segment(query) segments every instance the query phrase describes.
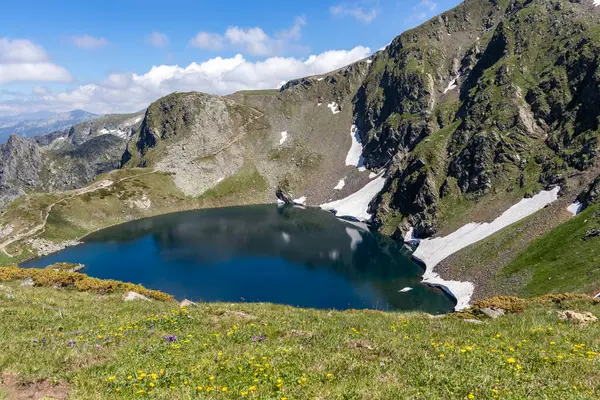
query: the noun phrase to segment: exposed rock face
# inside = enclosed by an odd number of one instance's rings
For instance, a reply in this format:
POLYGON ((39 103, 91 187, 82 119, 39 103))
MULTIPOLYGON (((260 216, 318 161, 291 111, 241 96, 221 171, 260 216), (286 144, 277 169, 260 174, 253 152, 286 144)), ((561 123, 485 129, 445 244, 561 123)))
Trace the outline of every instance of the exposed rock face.
POLYGON ((143 114, 132 114, 128 115, 110 115, 76 125, 67 129, 28 139, 12 134, 6 143, 0 145, 0 209, 14 199, 28 192, 39 191, 59 191, 82 187, 91 181, 99 174, 118 168, 128 139, 141 123, 143 114))
POLYGON ((6 204, 15 198, 24 194, 26 190, 31 190, 39 186, 40 176, 43 165, 41 149, 34 143, 28 140, 15 135, 11 135, 6 143, 0 145, 0 205, 6 204))
MULTIPOLYGON (((468 0, 457 7, 396 38, 385 50, 377 54, 369 73, 355 98, 357 123, 365 144, 365 157, 368 166, 386 166, 394 173, 379 197, 375 222, 389 233, 412 226, 419 237, 428 237, 453 220, 451 209, 459 203, 464 206, 491 199, 526 197, 550 185, 567 185, 571 171, 593 168, 598 148, 600 73, 598 58, 600 41, 592 30, 599 20, 599 11, 589 2, 561 3, 541 0, 500 2, 468 0)), ((477 219, 466 207, 464 223, 477 219)))
POLYGON ((600 176, 597 178, 579 195, 578 200, 581 204, 583 209, 584 209, 596 203, 600 200, 600 176))

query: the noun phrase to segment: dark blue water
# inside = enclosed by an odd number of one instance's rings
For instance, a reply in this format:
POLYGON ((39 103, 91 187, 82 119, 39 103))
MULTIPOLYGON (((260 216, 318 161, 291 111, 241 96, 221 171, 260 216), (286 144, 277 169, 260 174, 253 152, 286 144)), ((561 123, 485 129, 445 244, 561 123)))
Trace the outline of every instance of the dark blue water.
POLYGON ((194 301, 269 302, 313 308, 403 310, 420 310, 432 313, 449 312, 455 303, 440 291, 420 284, 422 268, 410 260, 407 251, 397 242, 320 210, 289 207, 281 208, 272 204, 182 212, 135 221, 102 230, 85 237, 82 244, 45 257, 22 263, 26 267, 44 267, 52 263, 65 261, 87 265, 82 272, 94 277, 114 279, 141 284, 149 288, 165 291, 180 299, 186 298, 194 301), (411 291, 399 292, 408 286, 411 291))

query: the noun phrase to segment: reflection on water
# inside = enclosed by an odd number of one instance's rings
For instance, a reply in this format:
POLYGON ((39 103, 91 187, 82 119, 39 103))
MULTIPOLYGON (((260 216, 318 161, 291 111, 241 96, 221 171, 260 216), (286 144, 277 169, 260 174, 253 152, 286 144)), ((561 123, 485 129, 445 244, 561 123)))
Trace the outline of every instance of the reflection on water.
POLYGON ((61 260, 86 264, 84 272, 91 276, 140 283, 150 288, 166 291, 181 299, 212 301, 258 301, 279 303, 305 307, 346 309, 351 308, 367 308, 405 310, 421 310, 434 313, 451 311, 453 302, 439 291, 419 284, 423 269, 410 260, 404 248, 395 241, 366 229, 365 225, 342 221, 321 210, 261 205, 175 213, 132 222, 102 230, 87 236, 82 244, 42 258, 26 262, 23 266, 42 267, 61 260))

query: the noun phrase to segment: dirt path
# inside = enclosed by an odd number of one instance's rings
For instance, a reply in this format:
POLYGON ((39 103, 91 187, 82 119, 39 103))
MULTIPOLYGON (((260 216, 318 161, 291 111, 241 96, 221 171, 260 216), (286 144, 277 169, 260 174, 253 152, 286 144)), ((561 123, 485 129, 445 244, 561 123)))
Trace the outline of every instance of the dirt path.
MULTIPOLYGON (((15 242, 44 232, 48 218, 54 206, 67 200, 89 193, 112 186, 115 182, 107 179, 83 188, 74 190, 70 195, 59 200, 49 205, 44 209, 40 211, 42 222, 26 231, 15 235, 9 239, 0 243, 0 251, 7 255, 9 257, 14 257, 6 249, 6 247, 15 242)), ((152 170, 152 171, 123 178, 117 181, 117 183, 147 175, 156 173, 158 171, 152 170)))

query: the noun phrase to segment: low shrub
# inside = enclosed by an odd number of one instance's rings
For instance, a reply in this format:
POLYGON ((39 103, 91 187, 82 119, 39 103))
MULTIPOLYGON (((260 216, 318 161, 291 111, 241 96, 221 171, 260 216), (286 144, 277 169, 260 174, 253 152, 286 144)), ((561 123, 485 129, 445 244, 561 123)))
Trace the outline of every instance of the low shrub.
POLYGON ((175 299, 171 295, 157 290, 151 290, 137 284, 122 282, 114 280, 104 280, 87 276, 87 275, 75 272, 56 271, 52 269, 26 269, 15 266, 9 267, 0 267, 0 281, 11 281, 30 278, 34 281, 35 286, 48 287, 69 287, 81 291, 106 294, 108 293, 134 291, 149 298, 161 301, 172 301, 175 299))
POLYGON ((508 313, 519 313, 524 311, 527 300, 520 298, 512 296, 498 296, 476 302, 475 301, 471 307, 471 310, 480 310, 486 308, 499 308, 503 309, 508 313))

